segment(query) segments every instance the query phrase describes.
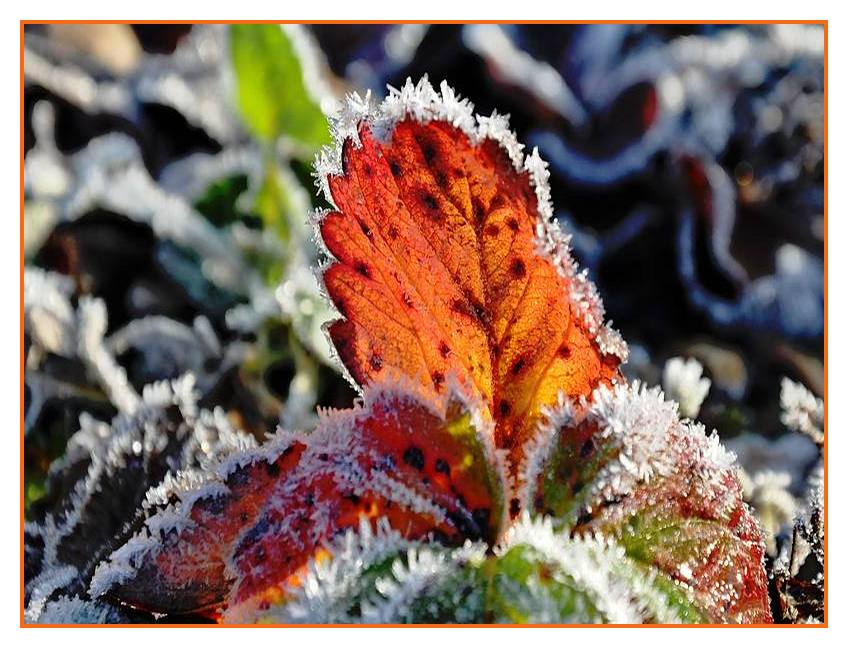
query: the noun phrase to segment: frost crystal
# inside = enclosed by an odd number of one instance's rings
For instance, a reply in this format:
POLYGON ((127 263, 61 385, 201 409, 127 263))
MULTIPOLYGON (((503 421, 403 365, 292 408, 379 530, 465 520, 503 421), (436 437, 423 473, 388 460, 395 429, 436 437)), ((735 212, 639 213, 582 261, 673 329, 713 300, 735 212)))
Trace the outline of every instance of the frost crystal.
POLYGON ((694 358, 685 359, 678 357, 668 359, 663 370, 663 387, 670 398, 677 401, 682 415, 693 419, 697 416, 701 406, 709 391, 712 382, 707 378, 702 377, 704 367, 694 358))
POLYGON ((612 388, 602 387, 595 391, 583 420, 597 424, 601 438, 612 438, 621 450, 617 460, 604 468, 597 482, 611 493, 628 494, 637 481, 648 480, 654 475, 666 475, 673 469, 672 458, 666 450, 670 430, 677 422, 677 405, 664 399, 662 391, 657 387, 649 389, 637 382, 630 387, 619 385, 612 388))
POLYGON ((71 625, 76 624, 122 624, 150 621, 141 614, 135 614, 131 611, 116 607, 103 601, 88 601, 77 596, 67 597, 62 596, 54 601, 48 601, 35 622, 41 624, 71 625))
POLYGON ((817 398, 803 385, 784 378, 781 383, 781 407, 783 411, 781 421, 788 427, 809 437, 818 445, 822 445, 824 441, 824 404, 822 399, 817 398))
POLYGON ((74 290, 73 282, 69 277, 51 272, 47 272, 35 267, 25 267, 24 272, 24 324, 25 330, 39 346, 50 352, 68 356, 75 352, 76 318, 69 300, 74 290))
POLYGON ((104 343, 104 337, 107 327, 107 317, 105 304, 102 300, 85 296, 80 299, 78 328, 79 332, 78 351, 79 355, 92 370, 101 386, 109 395, 110 399, 122 412, 133 413, 139 405, 139 397, 130 384, 125 371, 117 362, 104 343))
POLYGON ((777 536, 780 531, 792 523, 797 509, 798 503, 788 490, 792 480, 791 475, 785 472, 766 471, 757 473, 751 477, 745 471, 740 469, 739 474, 745 500, 751 504, 756 510, 764 529, 767 549, 770 555, 774 556, 777 552, 777 536))

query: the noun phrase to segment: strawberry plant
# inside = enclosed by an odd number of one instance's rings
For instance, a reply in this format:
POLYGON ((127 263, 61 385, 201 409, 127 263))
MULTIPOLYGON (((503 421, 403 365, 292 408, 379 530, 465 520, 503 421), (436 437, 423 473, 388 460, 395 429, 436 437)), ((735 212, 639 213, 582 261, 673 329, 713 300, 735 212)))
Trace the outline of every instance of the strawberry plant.
MULTIPOLYGON (((197 412, 183 383, 139 404, 136 417, 119 424, 128 430, 122 449, 144 461, 115 462, 97 472, 99 455, 80 441, 80 460, 98 482, 124 474, 126 466, 162 477, 161 485, 132 500, 139 510, 94 559, 69 557, 30 590, 50 584, 107 606, 164 614, 192 614, 226 622, 320 622, 759 623, 771 621, 761 529, 743 500, 732 455, 655 388, 625 381, 618 366, 627 359, 627 344, 605 319, 600 295, 570 255, 569 238, 554 222, 546 166, 535 150, 527 155, 501 115, 480 116, 445 83, 436 91, 426 79, 391 92, 381 105, 352 94, 332 124, 333 144, 318 156, 315 173, 332 209, 315 217, 316 235, 328 261, 320 270, 328 298, 339 315, 326 329, 341 368, 362 396, 353 410, 324 411, 312 432, 281 430, 259 446, 227 428, 210 413, 197 412), (158 417, 161 408, 172 417, 169 430, 150 435, 144 413, 158 417)), ((47 526, 31 529, 30 564, 45 564, 70 551, 47 526)), ((54 515, 70 530, 94 498, 92 489, 65 494, 77 519, 54 515)))

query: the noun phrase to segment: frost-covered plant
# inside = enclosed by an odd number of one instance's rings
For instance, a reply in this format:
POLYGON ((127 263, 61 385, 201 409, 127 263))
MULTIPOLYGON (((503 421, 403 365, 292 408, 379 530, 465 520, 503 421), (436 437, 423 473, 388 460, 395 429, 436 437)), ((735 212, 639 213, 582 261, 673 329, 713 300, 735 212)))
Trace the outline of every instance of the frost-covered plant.
POLYGON ((822 399, 816 398, 810 391, 800 384, 785 377, 781 383, 781 407, 783 411, 781 421, 789 428, 807 436, 819 446, 823 446, 824 438, 824 404, 822 399))
MULTIPOLYGON (((789 537, 784 539, 769 574, 774 591, 780 620, 789 623, 822 623, 824 618, 825 557, 824 542, 824 462, 821 454, 818 465, 809 476, 803 505, 794 511, 794 522, 789 537)), ((824 441, 824 403, 802 385, 784 377, 781 386, 782 421, 791 429, 812 439, 822 453, 824 441)))
POLYGON ((221 410, 210 411, 198 408, 193 376, 189 375, 181 379, 147 386, 133 411, 119 414, 108 425, 85 415, 80 420, 81 428, 70 440, 64 456, 52 465, 47 480, 46 495, 32 506, 32 521, 25 524, 26 618, 38 621, 46 605, 57 594, 74 597, 87 594, 88 586, 96 565, 125 538, 135 517, 155 502, 169 497, 171 491, 197 481, 205 466, 215 458, 255 446, 254 439, 232 428, 221 410), (154 489, 148 490, 150 484, 160 484, 154 489))
POLYGON ((668 395, 679 403, 681 413, 686 417, 693 418, 697 416, 701 406, 709 391, 711 382, 708 378, 702 377, 704 367, 694 358, 685 359, 677 357, 668 360, 663 370, 663 387, 668 395))
POLYGON ((363 400, 351 410, 323 412, 314 432, 280 431, 266 442, 171 465, 172 475, 147 494, 111 554, 90 571, 88 597, 159 613, 197 613, 229 621, 442 622, 770 622, 761 531, 743 500, 732 456, 699 424, 680 419, 677 406, 658 389, 624 382, 617 367, 627 356, 627 345, 607 322, 596 289, 571 258, 568 239, 553 222, 546 166, 535 151, 526 156, 502 116, 480 117, 443 82, 440 93, 425 79, 392 92, 380 106, 354 94, 334 122, 335 143, 318 158, 318 181, 335 210, 320 214, 315 223, 329 262, 323 269, 324 288, 341 317, 327 328, 335 352, 363 400))
POLYGON ((247 433, 260 438, 275 425, 310 427, 316 423, 315 406, 321 396, 347 393, 345 384, 329 367, 329 349, 321 327, 330 315, 311 267, 317 258, 304 215, 314 202, 294 174, 329 137, 325 119, 310 91, 312 76, 304 74, 301 52, 310 46, 299 27, 240 26, 232 36, 224 25, 194 27, 169 56, 143 54, 130 74, 114 75, 87 57, 71 55, 42 31, 27 31, 23 72, 31 114, 25 155, 24 298, 26 373, 25 512, 44 493, 49 465, 61 455, 82 414, 108 424, 116 414, 135 411, 147 384, 193 374, 198 399, 211 410, 221 405, 247 433), (250 86, 259 63, 276 65, 268 77, 275 85, 302 96, 295 115, 273 121, 271 130, 258 127, 263 115, 295 102, 254 92, 238 92, 233 83, 250 86), (173 113, 184 119, 181 129, 167 130, 158 120, 173 113), (69 114, 77 142, 66 147, 69 114), (249 47, 254 66, 244 64, 244 47, 249 47), (272 32, 264 41, 244 31, 272 32), (97 127, 105 118, 112 127, 97 127))
POLYGON ((770 555, 774 556, 777 550, 776 537, 785 526, 793 522, 798 506, 796 499, 789 491, 792 480, 791 475, 785 471, 777 472, 768 470, 756 473, 752 476, 748 475, 744 470, 740 468, 739 475, 745 501, 753 506, 763 527, 767 551, 770 555))

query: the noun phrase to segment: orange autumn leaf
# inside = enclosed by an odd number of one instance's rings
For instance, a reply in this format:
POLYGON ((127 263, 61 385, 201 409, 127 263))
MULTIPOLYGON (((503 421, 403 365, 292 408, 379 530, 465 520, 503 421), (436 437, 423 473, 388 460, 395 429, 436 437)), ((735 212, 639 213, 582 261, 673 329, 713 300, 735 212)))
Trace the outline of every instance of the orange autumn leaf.
POLYGON ((324 270, 326 290, 342 317, 329 326, 329 334, 340 358, 356 385, 363 386, 394 369, 440 392, 449 373, 482 397, 496 423, 496 445, 516 452, 532 433, 544 407, 555 403, 559 393, 587 397, 597 386, 615 380, 627 348, 615 332, 603 324, 603 310, 593 284, 575 269, 566 240, 551 221, 546 168, 535 151, 525 158, 502 116, 474 119, 469 103, 457 100, 445 84, 440 95, 424 80, 393 95, 375 113, 366 102, 357 110, 353 104, 337 123, 338 145, 319 165, 327 195, 336 208, 320 218, 320 237, 335 261, 324 270))

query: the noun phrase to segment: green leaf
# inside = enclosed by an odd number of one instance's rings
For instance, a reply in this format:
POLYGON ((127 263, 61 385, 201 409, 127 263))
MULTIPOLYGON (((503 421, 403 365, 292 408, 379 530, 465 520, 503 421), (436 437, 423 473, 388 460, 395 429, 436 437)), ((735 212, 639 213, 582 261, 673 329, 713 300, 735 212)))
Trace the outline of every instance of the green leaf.
POLYGON ((296 262, 305 263, 307 259, 304 248, 308 245, 306 241, 306 214, 308 210, 308 204, 302 188, 298 186, 292 173, 269 157, 266 161, 262 182, 253 200, 252 211, 259 219, 265 229, 273 232, 282 244, 258 249, 248 256, 249 260, 261 273, 269 286, 277 286, 292 270, 292 264, 296 262))
POLYGON ((265 226, 272 229, 285 244, 290 240, 290 225, 288 215, 290 211, 286 191, 275 164, 270 163, 266 165, 266 169, 262 184, 256 196, 254 210, 259 216, 265 226))
POLYGON ((557 532, 549 519, 524 517, 517 523, 503 544, 492 553, 481 543, 468 543, 462 547, 448 547, 436 542, 406 541, 382 521, 375 534, 364 521, 358 534, 348 533, 328 548, 330 556, 312 565, 303 584, 290 591, 279 604, 257 610, 240 610, 247 615, 227 621, 371 623, 571 623, 700 622, 705 620, 686 594, 666 576, 627 557, 621 547, 606 541, 570 538, 567 533, 557 532))
POLYGON ((247 125, 257 137, 270 142, 284 135, 311 148, 317 148, 330 141, 326 119, 306 88, 302 67, 291 39, 279 25, 232 25, 229 32, 236 77, 239 109, 247 125))
POLYGON ((204 193, 195 203, 194 207, 214 225, 219 228, 225 227, 239 221, 249 223, 253 217, 239 209, 238 198, 248 190, 248 177, 242 174, 221 178, 211 183, 206 189, 204 193))

